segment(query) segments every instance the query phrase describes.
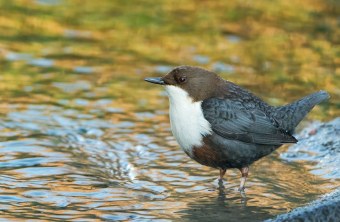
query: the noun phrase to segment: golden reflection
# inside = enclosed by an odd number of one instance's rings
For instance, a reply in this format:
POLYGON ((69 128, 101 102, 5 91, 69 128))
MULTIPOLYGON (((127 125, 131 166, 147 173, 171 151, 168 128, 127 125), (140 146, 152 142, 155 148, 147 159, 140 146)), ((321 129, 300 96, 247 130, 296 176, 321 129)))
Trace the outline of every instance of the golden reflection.
POLYGON ((331 1, 312 0, 244 1, 208 1, 186 0, 179 2, 168 0, 157 2, 151 0, 139 1, 88 1, 0 0, 0 186, 0 208, 4 209, 0 217, 7 220, 29 219, 92 220, 90 221, 148 219, 193 220, 220 219, 241 220, 266 219, 306 203, 340 185, 338 180, 332 181, 310 174, 311 163, 304 161, 300 163, 285 163, 277 156, 286 148, 281 148, 278 152, 257 162, 251 169, 245 198, 236 190, 240 180, 238 171, 229 170, 224 185, 217 188, 213 182, 219 171, 201 166, 190 160, 179 148, 171 134, 168 116, 168 102, 162 89, 143 82, 146 76, 160 76, 166 74, 159 66, 167 68, 185 64, 216 70, 216 63, 233 68, 216 71, 224 78, 237 83, 255 92, 274 105, 285 104, 322 88, 331 94, 331 100, 315 108, 306 120, 329 120, 340 115, 339 104, 340 69, 339 48, 336 44, 340 35, 335 3, 331 1), (196 61, 195 56, 205 56, 209 62, 196 61), (85 72, 77 72, 77 67, 85 67, 85 72))

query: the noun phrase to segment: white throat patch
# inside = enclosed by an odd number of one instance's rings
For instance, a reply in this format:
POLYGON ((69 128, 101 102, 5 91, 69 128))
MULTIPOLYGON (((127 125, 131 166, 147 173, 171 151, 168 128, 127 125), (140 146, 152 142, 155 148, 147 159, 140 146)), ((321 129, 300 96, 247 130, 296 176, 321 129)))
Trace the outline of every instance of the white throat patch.
POLYGON ((202 140, 203 136, 211 134, 212 130, 209 122, 204 118, 201 106, 202 101, 197 102, 193 102, 193 101, 185 90, 175 86, 164 86, 168 94, 170 103, 170 120, 172 132, 177 141, 183 150, 191 155, 193 146, 198 146, 202 145, 202 140))

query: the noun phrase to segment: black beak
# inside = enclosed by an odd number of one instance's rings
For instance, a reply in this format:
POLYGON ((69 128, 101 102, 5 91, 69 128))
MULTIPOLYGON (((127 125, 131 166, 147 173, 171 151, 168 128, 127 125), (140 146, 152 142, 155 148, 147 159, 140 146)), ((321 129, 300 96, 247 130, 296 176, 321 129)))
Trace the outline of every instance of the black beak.
POLYGON ((148 78, 145 78, 145 81, 156 84, 165 85, 165 83, 162 79, 161 77, 152 77, 148 78))

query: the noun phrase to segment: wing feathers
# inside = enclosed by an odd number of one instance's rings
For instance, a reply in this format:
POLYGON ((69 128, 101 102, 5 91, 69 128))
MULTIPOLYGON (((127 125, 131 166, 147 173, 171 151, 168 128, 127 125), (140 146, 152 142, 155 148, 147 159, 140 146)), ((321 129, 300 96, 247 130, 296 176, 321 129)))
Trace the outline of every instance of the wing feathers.
POLYGON ((295 138, 276 126, 270 118, 265 113, 260 110, 255 108, 251 110, 245 108, 241 103, 237 103, 229 100, 213 98, 203 101, 202 105, 204 116, 210 123, 214 132, 224 138, 237 140, 249 143, 272 145, 280 145, 286 143, 296 143, 297 141, 295 138))

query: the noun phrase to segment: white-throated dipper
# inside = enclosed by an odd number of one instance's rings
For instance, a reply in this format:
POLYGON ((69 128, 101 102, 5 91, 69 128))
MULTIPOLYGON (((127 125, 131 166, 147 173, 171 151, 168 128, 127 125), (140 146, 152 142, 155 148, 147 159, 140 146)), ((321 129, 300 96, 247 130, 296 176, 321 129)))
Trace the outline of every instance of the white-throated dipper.
POLYGON ((276 107, 269 105, 250 92, 231 82, 224 80, 214 73, 201 68, 189 66, 181 66, 174 69, 163 77, 145 79, 147 82, 164 85, 170 101, 170 119, 172 132, 180 146, 188 156, 203 165, 209 166, 220 170, 220 181, 228 168, 238 168, 242 175, 239 191, 243 191, 250 164, 274 151, 283 144, 290 143, 296 143, 297 139, 292 135, 296 126, 315 105, 328 98, 329 94, 323 90, 309 95, 288 105, 276 107))

